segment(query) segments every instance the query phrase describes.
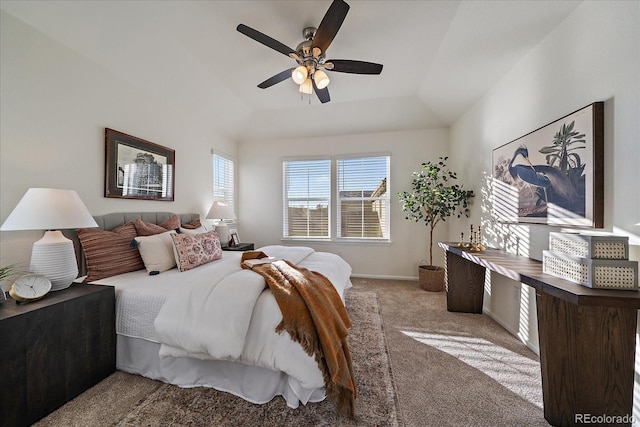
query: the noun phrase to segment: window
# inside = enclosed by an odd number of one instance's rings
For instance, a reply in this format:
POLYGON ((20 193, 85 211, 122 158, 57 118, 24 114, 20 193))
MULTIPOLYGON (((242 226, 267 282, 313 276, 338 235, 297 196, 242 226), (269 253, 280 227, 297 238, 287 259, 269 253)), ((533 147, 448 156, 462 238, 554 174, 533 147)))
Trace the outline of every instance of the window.
POLYGON ((213 200, 227 203, 234 206, 235 181, 234 162, 230 157, 215 153, 213 155, 213 200))
POLYGON ((389 241, 389 218, 390 200, 388 188, 388 182, 390 159, 388 155, 379 156, 344 158, 337 158, 337 239, 379 240, 389 241))
POLYGON ((306 160, 283 160, 283 191, 284 195, 283 212, 283 238, 322 239, 330 239, 330 218, 331 180, 331 159, 308 159, 306 160))

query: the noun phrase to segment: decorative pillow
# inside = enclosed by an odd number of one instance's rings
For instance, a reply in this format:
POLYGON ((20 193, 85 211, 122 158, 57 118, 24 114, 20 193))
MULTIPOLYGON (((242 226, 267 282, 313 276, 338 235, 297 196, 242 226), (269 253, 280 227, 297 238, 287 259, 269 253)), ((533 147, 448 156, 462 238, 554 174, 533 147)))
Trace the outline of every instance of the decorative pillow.
POLYGON ((136 229, 133 223, 129 222, 111 231, 107 231, 94 228, 79 228, 77 232, 85 255, 88 273, 84 281, 85 283, 116 275, 138 270, 145 267, 137 249, 130 247, 131 240, 136 237, 136 229))
POLYGON ((200 220, 199 219, 191 222, 190 223, 182 224, 181 227, 187 229, 197 229, 201 227, 203 227, 200 220))
POLYGON ((190 235, 192 234, 172 234, 174 255, 178 269, 182 272, 218 259, 222 258, 222 250, 218 236, 215 231, 210 231, 205 233, 190 235))
POLYGON ((134 222, 135 227, 137 231, 137 236, 148 236, 163 233, 169 230, 177 230, 180 226, 179 216, 175 215, 170 218, 164 222, 158 225, 151 223, 143 221, 138 217, 134 222))
POLYGON ((181 226, 178 231, 182 234, 192 234, 190 235, 204 233, 208 231, 204 226, 199 226, 201 227, 191 229, 181 226))
POLYGON ((146 269, 151 274, 156 274, 170 269, 176 266, 175 257, 173 251, 173 241, 170 234, 175 234, 174 230, 150 236, 139 236, 134 239, 135 240, 146 269))

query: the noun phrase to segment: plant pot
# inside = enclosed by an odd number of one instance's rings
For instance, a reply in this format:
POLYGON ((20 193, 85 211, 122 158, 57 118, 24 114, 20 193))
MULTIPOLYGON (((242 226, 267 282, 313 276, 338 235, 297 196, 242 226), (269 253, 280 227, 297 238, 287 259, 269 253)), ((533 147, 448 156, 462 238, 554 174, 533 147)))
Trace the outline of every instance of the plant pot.
POLYGON ((419 280, 420 288, 427 291, 434 292, 439 292, 444 291, 445 285, 445 270, 443 267, 428 265, 419 265, 419 280))

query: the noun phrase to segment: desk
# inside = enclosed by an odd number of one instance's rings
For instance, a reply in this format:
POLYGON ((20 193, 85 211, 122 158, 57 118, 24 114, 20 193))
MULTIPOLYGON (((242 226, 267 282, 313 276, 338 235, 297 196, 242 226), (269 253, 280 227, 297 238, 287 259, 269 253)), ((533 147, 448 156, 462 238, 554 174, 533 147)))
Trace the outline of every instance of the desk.
POLYGON ((640 292, 634 291, 592 289, 542 273, 542 262, 494 249, 477 252, 463 251, 452 243, 440 242, 439 246, 446 250, 447 272, 447 307, 449 311, 481 313, 486 268, 535 288, 545 418, 550 424, 558 426, 577 425, 576 414, 618 416, 631 416, 633 404, 636 322, 637 311, 640 307, 640 292))

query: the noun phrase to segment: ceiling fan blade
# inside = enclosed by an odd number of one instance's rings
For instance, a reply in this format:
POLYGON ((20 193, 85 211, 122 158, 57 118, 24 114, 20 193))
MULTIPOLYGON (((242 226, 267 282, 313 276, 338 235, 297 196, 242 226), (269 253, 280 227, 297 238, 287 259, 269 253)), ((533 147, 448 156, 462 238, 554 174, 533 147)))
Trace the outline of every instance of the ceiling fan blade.
POLYGON ((283 81, 290 77, 293 70, 293 68, 290 68, 279 73, 257 85, 260 89, 265 89, 283 81))
POLYGON ((341 26, 350 8, 348 4, 342 0, 334 0, 326 13, 317 29, 312 42, 312 47, 318 47, 324 53, 330 45, 341 26))
POLYGON ((319 89, 316 85, 315 80, 311 78, 312 82, 313 88, 318 98, 321 102, 322 103, 326 103, 330 101, 330 97, 329 93, 328 88, 319 89))
POLYGON ((342 60, 339 59, 335 60, 327 60, 325 64, 333 63, 333 67, 327 66, 326 69, 331 71, 338 72, 360 74, 380 74, 383 68, 382 64, 368 62, 355 60, 342 60))
POLYGON ((243 24, 239 24, 237 27, 237 31, 247 36, 264 45, 284 54, 288 56, 292 53, 297 54, 293 49, 274 39, 254 29, 243 24))

